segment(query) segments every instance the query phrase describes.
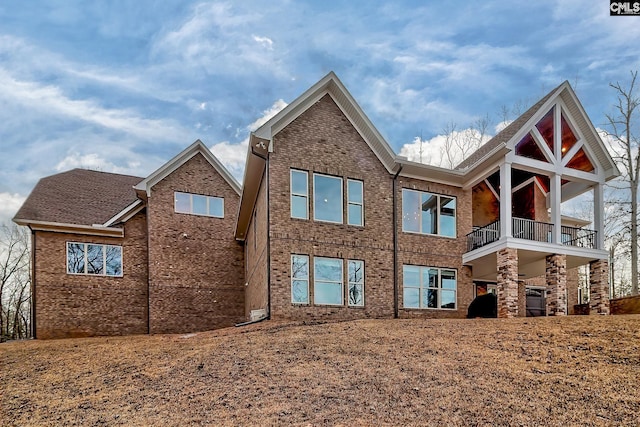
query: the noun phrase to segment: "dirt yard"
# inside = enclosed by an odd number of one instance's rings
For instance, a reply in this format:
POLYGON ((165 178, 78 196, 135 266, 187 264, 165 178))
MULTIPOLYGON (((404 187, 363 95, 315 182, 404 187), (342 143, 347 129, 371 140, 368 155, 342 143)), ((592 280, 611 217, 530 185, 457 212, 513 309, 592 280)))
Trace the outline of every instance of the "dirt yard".
POLYGON ((640 425, 640 315, 620 316, 579 316, 563 318, 448 320, 371 320, 313 325, 267 322, 250 326, 195 334, 17 342, 0 344, 0 425, 341 425, 560 426, 585 426, 640 425))

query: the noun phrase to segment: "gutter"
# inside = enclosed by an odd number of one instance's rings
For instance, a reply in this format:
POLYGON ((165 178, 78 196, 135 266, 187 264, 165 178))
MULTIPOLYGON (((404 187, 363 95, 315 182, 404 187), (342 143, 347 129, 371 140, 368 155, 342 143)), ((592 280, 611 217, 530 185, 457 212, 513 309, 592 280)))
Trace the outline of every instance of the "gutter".
POLYGON ((398 259, 398 241, 397 208, 397 179, 403 168, 403 164, 400 164, 399 168, 392 180, 393 202, 393 240, 394 248, 393 252, 394 276, 394 318, 399 318, 398 287, 398 267, 397 263, 398 259))

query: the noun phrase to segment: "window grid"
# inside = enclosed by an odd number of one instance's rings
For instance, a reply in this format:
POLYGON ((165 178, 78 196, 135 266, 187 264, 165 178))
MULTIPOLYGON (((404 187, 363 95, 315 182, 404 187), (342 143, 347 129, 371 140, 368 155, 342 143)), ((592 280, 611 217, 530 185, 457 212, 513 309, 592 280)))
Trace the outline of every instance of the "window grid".
POLYGON ((348 205, 347 209, 348 225, 363 226, 364 224, 364 213, 363 200, 364 196, 363 187, 363 182, 358 180, 348 179, 347 182, 347 193, 348 205), (356 186, 353 188, 359 188, 355 195, 352 190, 352 186, 356 186))
POLYGON ((307 219, 309 218, 308 187, 308 172, 306 171, 291 169, 290 172, 290 213, 292 218, 307 219), (299 208, 304 205, 304 215, 302 215, 294 208, 299 208), (304 179, 304 191, 301 192, 302 188, 297 188, 302 181, 304 179))
POLYGON ((67 242, 67 274, 76 275, 85 275, 100 276, 119 277, 123 277, 122 258, 122 246, 89 243, 67 242))
POLYGON ((196 194, 175 191, 174 194, 174 207, 176 213, 187 214, 219 218, 224 218, 224 198, 212 196, 208 196, 196 194), (204 206, 200 205, 204 202, 204 206))
POLYGON ((402 189, 402 228, 403 232, 415 233, 448 237, 456 237, 457 233, 457 211, 456 207, 457 201, 456 197, 409 189, 402 189), (427 202, 423 199, 426 197, 431 197, 435 198, 434 211, 427 211, 424 209, 427 202), (443 231, 443 217, 450 220, 450 231, 443 231), (428 223, 435 229, 432 233, 425 225, 425 221, 429 220, 432 214, 436 216, 428 223), (417 204, 413 206, 408 205, 412 197, 417 199, 417 204), (453 203, 453 207, 446 206, 453 203), (449 215, 451 211, 454 215, 449 215))

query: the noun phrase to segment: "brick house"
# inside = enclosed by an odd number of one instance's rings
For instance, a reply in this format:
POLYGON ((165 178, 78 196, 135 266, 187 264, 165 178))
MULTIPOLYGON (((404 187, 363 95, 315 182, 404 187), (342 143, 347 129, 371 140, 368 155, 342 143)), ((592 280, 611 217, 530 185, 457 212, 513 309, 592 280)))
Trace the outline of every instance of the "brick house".
POLYGON ((608 313, 607 253, 603 244, 603 184, 619 174, 614 163, 567 81, 557 87, 453 170, 416 163, 396 155, 334 73, 330 73, 250 135, 242 188, 199 140, 146 179, 76 170, 42 179, 13 220, 33 230, 35 332, 38 337, 196 331, 230 325, 239 321, 265 318, 322 320, 326 319, 464 317, 474 296, 489 292, 497 293, 500 317, 569 314, 583 297, 578 295, 577 267, 589 267, 591 312, 608 313), (593 195, 594 225, 561 215, 561 204, 588 192, 593 195), (100 274, 89 273, 87 261, 79 267, 70 264, 74 257, 86 260, 102 244, 104 268, 100 274), (108 254, 121 252, 117 275, 109 274, 108 254))

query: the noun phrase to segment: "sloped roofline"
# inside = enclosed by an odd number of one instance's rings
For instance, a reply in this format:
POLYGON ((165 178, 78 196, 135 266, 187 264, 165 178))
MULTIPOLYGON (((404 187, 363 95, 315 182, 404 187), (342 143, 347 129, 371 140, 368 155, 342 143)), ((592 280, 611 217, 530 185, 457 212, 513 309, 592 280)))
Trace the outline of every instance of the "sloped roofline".
POLYGON ((199 138, 192 144, 152 173, 138 184, 134 186, 134 190, 145 191, 147 196, 151 196, 151 188, 163 179, 175 171, 193 157, 198 154, 202 154, 204 158, 208 161, 233 189, 239 196, 242 192, 242 187, 215 156, 211 152, 199 138))

